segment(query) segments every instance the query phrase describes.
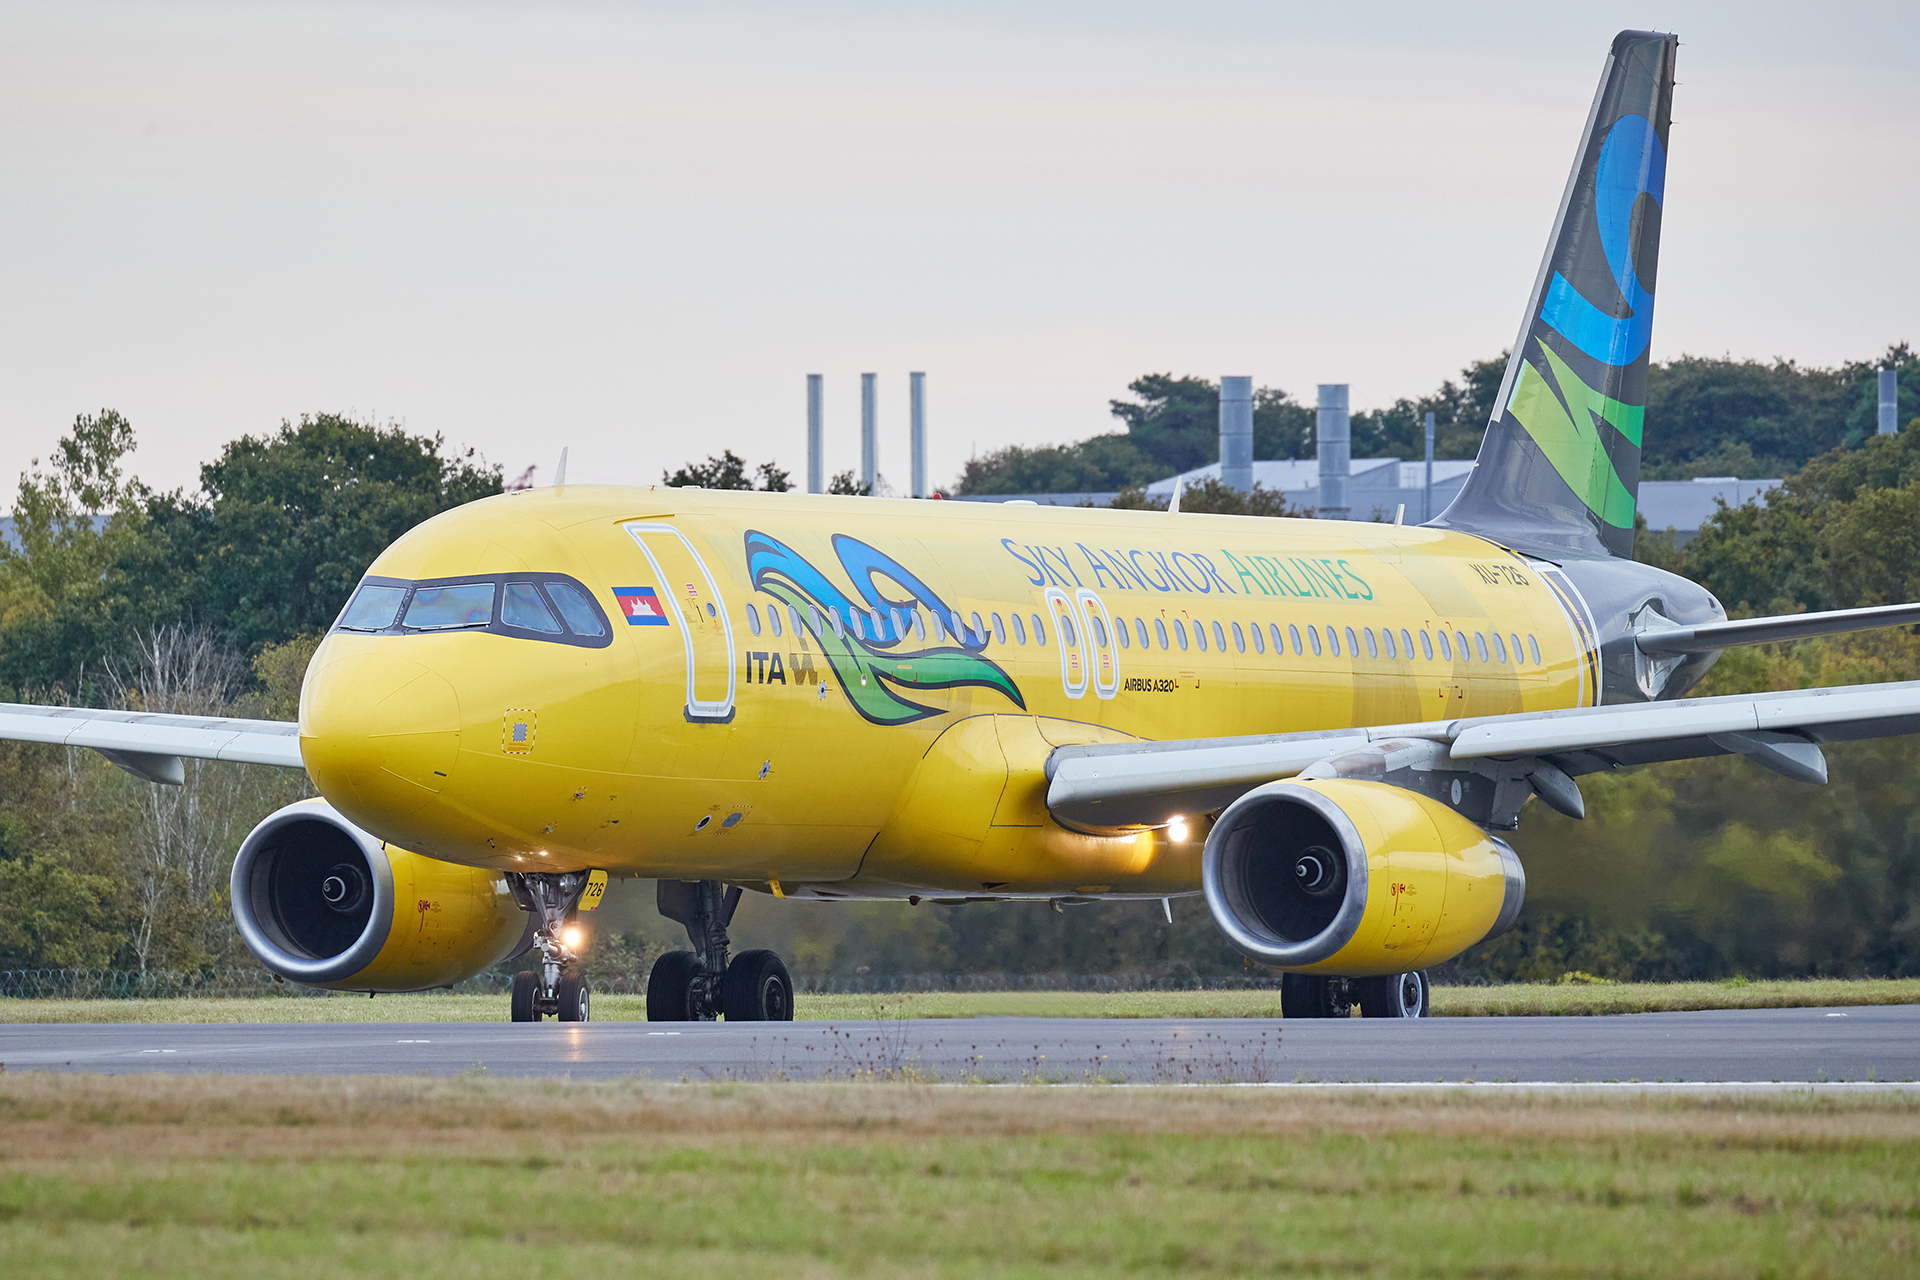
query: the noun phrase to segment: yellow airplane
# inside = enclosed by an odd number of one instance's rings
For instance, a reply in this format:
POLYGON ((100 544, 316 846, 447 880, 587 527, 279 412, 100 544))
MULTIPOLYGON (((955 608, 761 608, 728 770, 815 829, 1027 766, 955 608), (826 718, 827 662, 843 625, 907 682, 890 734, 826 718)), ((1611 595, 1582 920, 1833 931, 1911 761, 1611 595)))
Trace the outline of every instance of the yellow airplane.
POLYGON ((513 984, 511 1018, 586 1020, 591 1002, 570 928, 615 875, 659 880, 659 908, 690 936, 649 975, 650 1019, 790 1019, 793 982, 772 951, 733 951, 728 929, 740 895, 1073 903, 1202 893, 1223 934, 1253 961, 1281 970, 1286 1015, 1421 1016, 1428 968, 1513 925, 1525 892, 1521 861, 1502 837, 1532 798, 1579 817, 1583 773, 1733 752, 1795 780, 1825 781, 1820 743, 1920 729, 1920 683, 1681 701, 1724 647, 1920 621, 1919 605, 1732 622, 1703 587, 1630 559, 1675 47, 1672 36, 1627 31, 1616 38, 1477 467, 1455 503, 1429 526, 578 485, 503 494, 431 518, 382 552, 313 657, 295 724, 15 706, 0 708, 0 736, 93 747, 145 779, 178 783, 183 755, 304 766, 323 797, 272 814, 243 842, 233 870, 233 912, 246 944, 277 975, 322 988, 396 992, 448 985, 521 951, 539 957, 513 984))

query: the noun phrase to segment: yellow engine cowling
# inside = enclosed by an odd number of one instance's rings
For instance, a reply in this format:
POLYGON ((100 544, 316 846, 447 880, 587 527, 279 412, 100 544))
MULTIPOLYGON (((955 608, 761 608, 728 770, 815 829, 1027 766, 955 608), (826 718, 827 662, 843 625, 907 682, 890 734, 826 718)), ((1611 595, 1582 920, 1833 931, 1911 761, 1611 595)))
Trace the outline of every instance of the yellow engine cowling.
POLYGON ((249 949, 275 974, 306 985, 343 990, 401 992, 445 986, 473 975, 525 947, 531 936, 531 917, 519 908, 504 879, 495 872, 435 860, 384 843, 349 822, 323 800, 309 800, 283 808, 262 821, 242 844, 231 875, 232 908, 236 924, 249 949))
POLYGON ((1524 899, 1524 871, 1511 847, 1435 800, 1399 787, 1368 781, 1331 779, 1270 783, 1246 794, 1224 811, 1210 833, 1203 858, 1202 883, 1214 920, 1237 948, 1257 962, 1294 971, 1360 977, 1409 972, 1442 962, 1511 927, 1524 899))

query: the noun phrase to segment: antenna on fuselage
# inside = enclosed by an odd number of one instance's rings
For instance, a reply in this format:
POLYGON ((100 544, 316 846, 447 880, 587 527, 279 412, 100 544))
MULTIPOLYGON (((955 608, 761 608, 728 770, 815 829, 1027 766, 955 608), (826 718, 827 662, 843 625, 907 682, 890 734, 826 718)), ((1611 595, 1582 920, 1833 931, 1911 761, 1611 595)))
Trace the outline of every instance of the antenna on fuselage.
POLYGON ((555 472, 554 486, 563 486, 566 482, 566 476, 568 453, 568 449, 563 447, 555 472))
POLYGON ((1181 500, 1184 484, 1184 476, 1175 476, 1175 483, 1168 510, 1168 515, 1179 513, 1181 500))

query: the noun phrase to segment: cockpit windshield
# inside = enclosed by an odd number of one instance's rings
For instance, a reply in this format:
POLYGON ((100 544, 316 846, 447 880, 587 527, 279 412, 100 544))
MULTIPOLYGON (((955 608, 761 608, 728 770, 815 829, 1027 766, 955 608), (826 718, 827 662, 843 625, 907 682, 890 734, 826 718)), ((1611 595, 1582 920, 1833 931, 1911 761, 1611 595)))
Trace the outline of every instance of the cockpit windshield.
POLYGON ((542 572, 493 576, 409 581, 386 578, 366 578, 337 620, 334 630, 367 634, 420 634, 472 630, 588 647, 604 647, 612 641, 605 613, 582 584, 566 576, 542 572))

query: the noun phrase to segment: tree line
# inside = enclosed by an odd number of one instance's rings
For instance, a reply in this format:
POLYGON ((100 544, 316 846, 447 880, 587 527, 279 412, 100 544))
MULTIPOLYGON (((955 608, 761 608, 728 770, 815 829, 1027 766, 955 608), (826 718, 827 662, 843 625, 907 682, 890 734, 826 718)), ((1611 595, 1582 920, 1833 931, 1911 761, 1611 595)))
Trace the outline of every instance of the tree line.
MULTIPOLYGON (((0 699, 292 719, 307 657, 368 563, 395 537, 438 512, 500 489, 500 470, 435 438, 320 414, 227 444, 192 491, 153 492, 125 472, 134 430, 118 413, 81 416, 49 457, 21 479, 10 540, 0 548, 0 699)), ((1911 817, 1920 782, 1920 742, 1895 739, 1829 746, 1830 785, 1793 786, 1734 757, 1583 779, 1590 817, 1579 823, 1530 807, 1514 840, 1530 873, 1529 901, 1518 929, 1457 962, 1461 977, 1553 978, 1573 970, 1616 979, 1920 972, 1920 836, 1911 817)), ((249 962, 229 924, 225 882, 238 841, 258 818, 307 790, 290 771, 217 763, 192 763, 186 788, 158 788, 128 777, 87 751, 0 742, 0 967, 189 968, 249 962)), ((1920 599, 1920 421, 1896 436, 1848 438, 1844 420, 1833 445, 1806 458, 1763 503, 1719 511, 1689 544, 1643 528, 1635 555, 1702 581, 1738 616, 1920 599)), ((1174 900, 1169 924, 1159 903, 974 905, 773 902, 749 895, 735 933, 783 950, 805 974, 1149 971, 1177 981, 1244 971, 1195 898, 1174 900)), ((1899 629, 1730 651, 1710 673, 1705 694, 1920 678, 1920 637, 1899 629)), ((595 973, 633 972, 681 938, 653 913, 650 883, 617 881, 596 921, 595 973)), ((775 487, 787 478, 727 453, 681 470, 712 487, 775 487)), ((1294 514, 1275 496, 1197 485, 1182 505, 1257 515, 1294 514)))
MULTIPOLYGON (((1920 359, 1902 342, 1875 359, 1818 369, 1779 359, 1770 363, 1686 356, 1650 366, 1642 480, 1680 480, 1703 476, 1781 477, 1836 447, 1857 447, 1877 430, 1877 373, 1884 366, 1901 371, 1899 422, 1920 413, 1920 359)), ((1125 430, 1065 445, 1013 445, 969 461, 951 491, 957 495, 1125 491, 1218 461, 1218 383, 1201 377, 1149 374, 1129 384, 1130 398, 1110 401, 1110 411, 1125 430)), ((1465 460, 1475 457, 1500 389, 1508 355, 1504 351, 1494 359, 1474 361, 1429 394, 1350 415, 1352 457, 1424 458, 1424 416, 1435 415, 1435 458, 1465 460)), ((1283 389, 1266 387, 1253 394, 1254 457, 1260 460, 1313 458, 1315 410, 1283 389)))

